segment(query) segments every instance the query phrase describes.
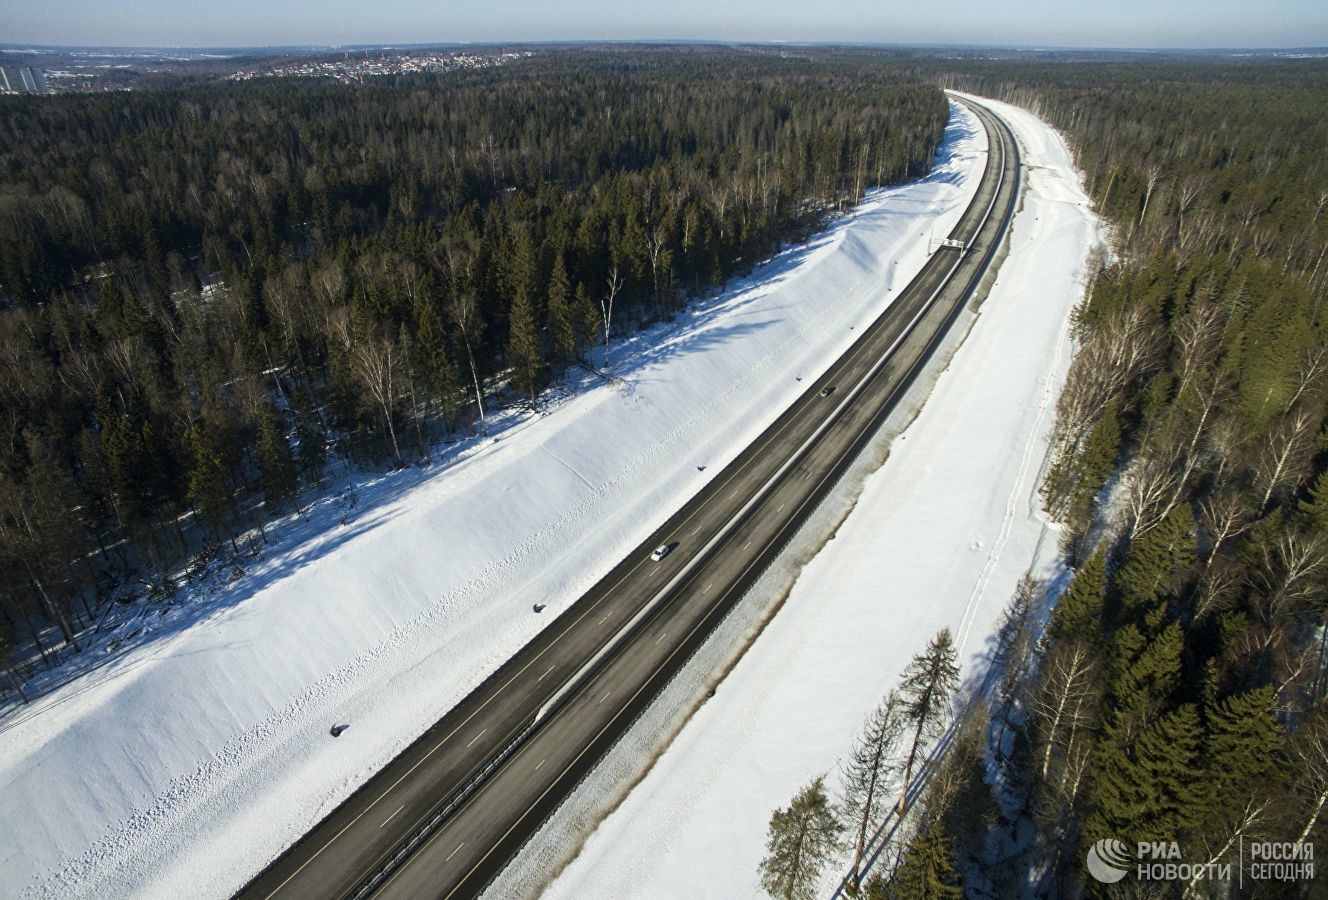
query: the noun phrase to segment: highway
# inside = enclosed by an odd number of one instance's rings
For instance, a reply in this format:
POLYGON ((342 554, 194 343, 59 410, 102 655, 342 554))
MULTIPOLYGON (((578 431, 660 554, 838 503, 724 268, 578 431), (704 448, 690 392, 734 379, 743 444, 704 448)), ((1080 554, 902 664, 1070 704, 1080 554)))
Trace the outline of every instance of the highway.
POLYGON ((987 271, 1016 206, 1021 175, 1015 142, 1007 127, 983 107, 965 99, 988 131, 990 151, 976 196, 943 245, 883 314, 760 436, 654 534, 401 754, 242 889, 241 898, 476 897, 638 716, 775 557, 892 411, 987 271), (661 562, 649 559, 655 545, 676 545, 661 562))

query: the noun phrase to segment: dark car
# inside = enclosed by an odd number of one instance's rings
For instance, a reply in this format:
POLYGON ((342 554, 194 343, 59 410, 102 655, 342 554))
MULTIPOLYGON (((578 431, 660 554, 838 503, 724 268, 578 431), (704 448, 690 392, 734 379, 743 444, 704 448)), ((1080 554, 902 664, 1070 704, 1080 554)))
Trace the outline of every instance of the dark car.
POLYGON ((829 385, 822 389, 820 393, 820 397, 827 397, 834 393, 837 387, 833 385, 829 385))

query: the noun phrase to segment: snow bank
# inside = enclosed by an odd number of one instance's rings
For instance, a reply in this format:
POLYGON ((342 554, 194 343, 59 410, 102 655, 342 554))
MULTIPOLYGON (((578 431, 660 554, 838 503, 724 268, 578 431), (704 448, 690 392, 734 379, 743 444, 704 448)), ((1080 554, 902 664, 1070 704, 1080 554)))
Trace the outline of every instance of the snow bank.
POLYGON ((811 243, 783 253, 721 296, 614 348, 614 385, 586 383, 544 416, 507 416, 496 436, 425 469, 360 480, 298 519, 277 526, 265 557, 231 582, 217 576, 169 609, 153 609, 129 647, 0 721, 0 893, 38 896, 226 897, 420 733, 646 536, 761 430, 799 391, 852 341, 857 327, 879 314, 924 263, 929 239, 947 234, 977 188, 986 136, 967 113, 955 111, 934 173, 922 182, 878 192, 811 243), (326 730, 337 719, 354 726, 334 742, 326 730), (543 616, 530 612, 535 599, 550 603, 543 616))
MULTIPOLYGON (((1083 267, 1099 230, 1064 142, 1048 126, 1024 110, 988 101, 1010 123, 1020 143, 1027 178, 1024 204, 1014 221, 1008 256, 965 338, 912 423, 902 409, 848 482, 823 508, 787 552, 794 557, 811 552, 851 507, 839 528, 798 575, 781 609, 628 797, 601 823, 576 857, 544 894, 553 900, 593 897, 761 897, 758 874, 769 816, 815 774, 834 773, 865 717, 897 679, 905 663, 944 625, 956 634, 967 676, 983 665, 989 634, 1023 573, 1049 578, 1057 572, 1055 529, 1041 514, 1037 492, 1056 400, 1071 355, 1067 316, 1082 292, 1083 267)), ((533 893, 560 863, 555 847, 575 848, 598 808, 612 808, 621 779, 633 777, 627 755, 648 748, 649 736, 636 733, 623 742, 627 750, 589 778, 495 886, 492 895, 533 893)), ((783 591, 777 576, 752 590, 729 630, 759 627, 762 606, 776 604, 783 591)), ((704 648, 689 667, 692 682, 702 683, 725 664, 726 646, 704 648)), ((668 722, 646 715, 634 730, 659 732, 668 722)), ((838 873, 826 872, 827 887, 838 873)))

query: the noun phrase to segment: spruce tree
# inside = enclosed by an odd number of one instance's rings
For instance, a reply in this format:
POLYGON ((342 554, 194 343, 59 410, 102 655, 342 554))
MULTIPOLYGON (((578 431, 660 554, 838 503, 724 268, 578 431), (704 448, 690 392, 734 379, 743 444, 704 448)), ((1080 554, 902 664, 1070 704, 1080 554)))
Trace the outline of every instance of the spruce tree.
POLYGON ((959 875, 954 864, 953 846, 949 836, 939 821, 934 820, 910 839, 905 849, 899 865, 888 885, 893 900, 942 900, 962 897, 959 875))
POLYGON ((769 825, 766 857, 760 862, 761 884, 772 896, 786 900, 808 900, 815 896, 815 887, 819 873, 837 846, 841 827, 837 812, 826 793, 823 776, 814 779, 799 791, 787 809, 778 809, 772 814, 769 825))
POLYGON ((1055 605, 1048 627, 1048 635, 1054 640, 1063 640, 1076 636, 1092 638, 1100 633, 1104 594, 1106 587, 1106 558, 1105 549, 1101 549, 1088 559, 1074 576, 1069 586, 1055 605))
POLYGON ((1092 793, 1092 812, 1084 825, 1087 842, 1109 837, 1127 841, 1175 841, 1200 820, 1204 810, 1204 770, 1201 762, 1202 733, 1196 708, 1188 703, 1154 721, 1127 750, 1109 739, 1104 741, 1095 768, 1096 777, 1092 793))
POLYGON ((1301 499, 1297 505, 1297 517, 1306 530, 1321 536, 1328 536, 1328 469, 1326 469, 1315 478, 1308 491, 1308 499, 1301 499))
POLYGON ((556 255, 550 279, 547 299, 548 319, 551 342, 551 352, 554 363, 561 366, 571 363, 576 357, 577 341, 569 280, 561 253, 556 255))
POLYGON ((903 770, 902 781, 897 809, 902 814, 906 808, 910 779, 920 754, 943 734, 959 679, 957 653, 949 629, 944 627, 929 643, 925 651, 913 659, 903 674, 900 687, 904 718, 912 730, 910 748, 903 770))
MULTIPOLYGON (((189 476, 189 497, 197 509, 202 520, 218 534, 227 529, 233 508, 233 497, 226 480, 223 464, 213 441, 205 428, 195 422, 190 425, 186 433, 186 443, 193 461, 189 476)), ((231 539, 232 547, 238 552, 233 535, 228 535, 231 539)))
POLYGON ((1193 557, 1195 548, 1195 523, 1188 504, 1177 505, 1157 526, 1137 537, 1130 547, 1128 558, 1114 581, 1119 601, 1119 621, 1141 622, 1150 632, 1159 625, 1164 614, 1166 599, 1176 586, 1193 557))
POLYGON ((539 384, 539 373, 542 365, 540 341, 530 297, 522 291, 513 301, 509 319, 510 333, 508 348, 508 359, 512 366, 514 382, 518 390, 529 397, 532 403, 536 400, 539 384))
POLYGON ((274 511, 295 498, 299 487, 295 460, 288 440, 276 410, 265 403, 259 412, 257 450, 260 472, 260 482, 267 505, 274 511))
POLYGON ((603 323, 601 313, 591 299, 584 283, 578 283, 575 290, 574 299, 574 313, 581 336, 581 340, 588 359, 588 352, 603 337, 603 323))
POLYGON ((1285 731, 1274 718, 1276 696, 1271 685, 1220 700, 1207 711, 1206 760, 1209 772, 1207 782, 1214 812, 1220 814, 1242 807, 1252 793, 1269 793, 1270 786, 1278 780, 1285 731))
POLYGON ((154 512, 150 490, 151 486, 149 455, 143 440, 143 425, 131 413, 122 418, 118 416, 112 418, 108 427, 102 429, 112 486, 118 508, 130 524, 140 525, 150 520, 154 512))
POLYGON ((1078 472, 1068 514, 1068 520, 1078 531, 1085 528, 1091 515, 1092 501, 1114 469, 1121 442, 1121 432, 1119 420, 1119 402, 1113 399, 1105 408, 1089 435, 1079 459, 1078 472))
POLYGON ((430 392, 441 408, 444 430, 448 429, 451 417, 462 391, 460 378, 447 350, 447 336, 444 318, 439 300, 431 280, 427 280, 417 295, 413 312, 416 326, 415 336, 420 364, 430 392))
POLYGON ((307 392, 300 390, 295 395, 296 417, 295 429, 298 448, 298 462, 300 473, 311 482, 317 483, 321 482, 326 464, 326 438, 313 403, 307 392))
POLYGON ((1184 648, 1182 631, 1178 623, 1173 622, 1143 648, 1136 658, 1124 665, 1109 687, 1106 727, 1109 739, 1126 742, 1163 707, 1180 683, 1182 653, 1184 648))

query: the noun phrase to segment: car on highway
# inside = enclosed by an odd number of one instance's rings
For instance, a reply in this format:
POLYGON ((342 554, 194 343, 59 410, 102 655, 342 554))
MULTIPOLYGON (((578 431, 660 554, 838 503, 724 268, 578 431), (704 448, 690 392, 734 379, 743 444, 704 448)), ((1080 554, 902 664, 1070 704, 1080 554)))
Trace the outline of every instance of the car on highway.
POLYGON ((655 548, 651 555, 651 559, 657 563, 669 555, 673 548, 671 544, 662 544, 655 548))
POLYGON ((821 390, 820 395, 822 397, 827 397, 834 393, 836 389, 836 385, 829 385, 821 390))

